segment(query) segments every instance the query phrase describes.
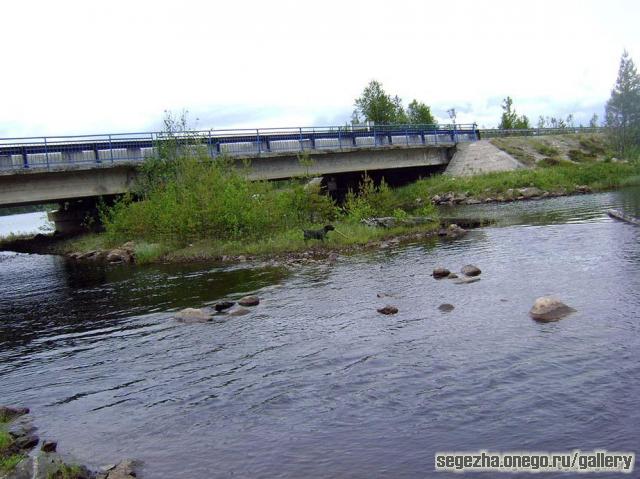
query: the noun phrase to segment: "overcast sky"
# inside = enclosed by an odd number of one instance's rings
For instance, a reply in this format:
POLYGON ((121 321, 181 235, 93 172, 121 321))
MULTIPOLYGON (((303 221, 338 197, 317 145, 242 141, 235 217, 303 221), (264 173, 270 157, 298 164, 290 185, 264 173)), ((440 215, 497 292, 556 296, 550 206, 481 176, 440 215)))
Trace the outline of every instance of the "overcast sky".
POLYGON ((499 123, 501 99, 510 94, 517 111, 536 121, 539 115, 574 116, 586 124, 593 113, 601 115, 615 80, 621 52, 626 48, 637 63, 640 58, 640 1, 481 1, 325 0, 319 2, 272 0, 188 1, 32 1, 3 1, 0 34, 2 53, 0 80, 0 137, 158 130, 165 110, 188 110, 192 126, 199 128, 302 126, 341 124, 350 119, 354 100, 371 79, 379 79, 390 94, 398 94, 406 104, 415 97, 431 106, 437 118, 445 121, 447 108, 456 107, 459 122, 474 122, 489 127, 499 123))

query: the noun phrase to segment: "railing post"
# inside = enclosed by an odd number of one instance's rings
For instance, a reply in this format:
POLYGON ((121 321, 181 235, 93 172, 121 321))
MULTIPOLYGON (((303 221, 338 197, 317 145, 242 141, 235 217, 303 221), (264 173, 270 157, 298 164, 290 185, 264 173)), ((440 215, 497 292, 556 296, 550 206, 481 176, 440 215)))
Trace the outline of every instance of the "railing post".
POLYGON ((409 146, 409 141, 408 130, 408 126, 405 126, 405 133, 406 141, 406 145, 409 146))
POLYGON ((423 128, 420 129, 421 139, 422 145, 426 145, 425 129, 423 128))
POLYGON ((114 162, 114 155, 113 150, 112 137, 110 133, 108 136, 109 143, 110 157, 110 158, 112 165, 114 162))
POLYGON ((376 147, 377 145, 376 128, 374 123, 373 130, 373 146, 376 147))
POLYGON ((342 150, 342 146, 341 133, 341 127, 339 127, 338 130, 338 136, 339 146, 340 150, 342 150))
POLYGON ((261 144, 259 132, 259 129, 256 129, 256 137, 258 149, 258 155, 262 154, 261 153, 261 144))
POLYGON ((304 151, 304 146, 302 138, 302 129, 300 126, 299 131, 299 136, 300 150, 303 151, 304 151))
POLYGON ((29 168, 27 152, 26 153, 26 148, 24 145, 22 148, 23 167, 26 169, 28 169, 29 168))
POLYGON ((50 166, 49 163, 49 158, 47 141, 47 137, 43 137, 44 141, 45 151, 45 156, 47 168, 48 170, 50 166))
POLYGON ((208 148, 209 156, 212 158, 214 158, 211 135, 211 130, 209 130, 208 133, 208 140, 207 138, 208 144, 208 148))
POLYGON ((93 150, 94 154, 94 158, 97 165, 98 164, 101 162, 100 159, 99 155, 99 151, 96 145, 94 144, 93 150))

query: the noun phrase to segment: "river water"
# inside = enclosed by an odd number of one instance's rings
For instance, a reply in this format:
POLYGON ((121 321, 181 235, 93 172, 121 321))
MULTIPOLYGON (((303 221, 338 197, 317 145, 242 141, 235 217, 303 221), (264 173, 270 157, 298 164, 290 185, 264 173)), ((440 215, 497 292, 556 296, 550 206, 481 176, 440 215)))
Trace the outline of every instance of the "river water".
POLYGON ((434 452, 455 450, 532 451, 608 450, 640 452, 640 228, 607 218, 605 210, 614 206, 640 215, 640 188, 609 193, 462 209, 459 213, 490 216, 498 220, 495 226, 477 229, 458 241, 430 241, 341 258, 333 265, 308 265, 292 271, 203 265, 103 266, 75 264, 58 257, 0 253, 0 402, 31 406, 41 437, 59 439, 59 449, 94 467, 131 456, 145 461, 145 478, 264 477, 406 478, 434 476, 434 452), (251 314, 219 323, 182 325, 172 320, 172 310, 199 306, 248 293, 260 295, 262 302, 251 314), (532 321, 527 314, 536 297, 555 293, 578 311, 560 322, 543 324, 532 321), (457 270, 469 262, 483 270, 480 282, 462 285, 429 277, 437 264, 457 270), (388 302, 401 310, 396 316, 381 316, 375 310, 388 302), (452 313, 438 311, 441 302, 456 305, 452 313))

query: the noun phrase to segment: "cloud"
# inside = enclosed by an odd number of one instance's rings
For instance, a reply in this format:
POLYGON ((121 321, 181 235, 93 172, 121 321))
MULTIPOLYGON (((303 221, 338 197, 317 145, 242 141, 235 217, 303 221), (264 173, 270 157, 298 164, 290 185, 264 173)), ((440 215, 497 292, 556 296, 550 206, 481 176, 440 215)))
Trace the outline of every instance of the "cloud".
POLYGON ((583 117, 602 110, 616 76, 619 58, 624 48, 640 56, 640 35, 635 23, 640 16, 640 1, 527 2, 497 0, 488 4, 467 0, 443 4, 414 0, 396 0, 393 5, 381 0, 324 1, 321 5, 290 0, 215 2, 189 0, 179 3, 162 0, 91 2, 63 0, 56 2, 37 1, 7 2, 3 7, 3 19, 29 19, 27 35, 22 21, 6 21, 0 31, 4 68, 0 92, 0 135, 68 134, 155 129, 161 125, 163 111, 188 109, 200 127, 264 127, 342 123, 349 120, 354 100, 372 77, 381 81, 387 90, 408 102, 416 98, 430 105, 439 120, 449 120, 445 110, 455 106, 459 121, 493 125, 499 122, 501 99, 510 94, 518 111, 534 119, 541 114, 562 116, 571 112, 583 117))

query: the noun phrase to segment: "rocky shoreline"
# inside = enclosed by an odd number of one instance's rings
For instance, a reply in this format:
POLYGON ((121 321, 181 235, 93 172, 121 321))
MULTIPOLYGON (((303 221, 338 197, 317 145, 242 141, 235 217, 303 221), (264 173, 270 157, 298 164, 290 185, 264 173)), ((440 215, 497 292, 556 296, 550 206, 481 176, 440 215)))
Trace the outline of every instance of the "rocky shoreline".
POLYGON ((0 430, 6 432, 6 438, 0 448, 0 459, 17 458, 16 464, 6 469, 0 469, 0 479, 130 479, 139 477, 139 469, 141 465, 138 461, 127 459, 121 461, 117 464, 103 466, 100 471, 94 471, 83 465, 78 464, 69 457, 61 455, 57 450, 57 442, 53 440, 41 440, 33 423, 29 408, 22 407, 0 406, 0 430))
POLYGON ((466 192, 458 193, 451 191, 442 195, 435 195, 431 198, 431 202, 435 205, 441 206, 466 205, 497 203, 502 203, 518 201, 540 199, 592 193, 592 189, 586 185, 575 185, 574 190, 570 192, 563 188, 548 191, 532 186, 521 188, 512 188, 508 189, 502 194, 491 196, 489 194, 481 196, 473 196, 466 192))

